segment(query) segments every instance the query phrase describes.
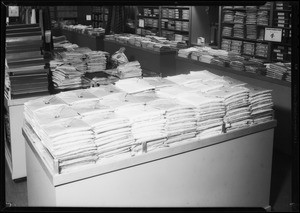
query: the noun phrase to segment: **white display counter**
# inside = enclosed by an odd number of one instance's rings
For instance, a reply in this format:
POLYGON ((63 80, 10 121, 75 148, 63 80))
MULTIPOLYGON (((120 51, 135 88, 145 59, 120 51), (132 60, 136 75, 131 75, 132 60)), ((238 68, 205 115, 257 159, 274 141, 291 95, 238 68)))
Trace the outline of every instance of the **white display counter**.
POLYGON ((270 208, 270 194, 274 128, 276 127, 277 121, 270 122, 209 138, 188 143, 175 145, 126 159, 104 164, 95 164, 73 172, 62 174, 58 174, 55 170, 55 161, 50 165, 45 151, 41 148, 39 139, 32 133, 23 127, 23 134, 26 140, 26 157, 28 201, 28 206, 68 206, 77 207, 81 206, 90 207, 257 207, 270 208))

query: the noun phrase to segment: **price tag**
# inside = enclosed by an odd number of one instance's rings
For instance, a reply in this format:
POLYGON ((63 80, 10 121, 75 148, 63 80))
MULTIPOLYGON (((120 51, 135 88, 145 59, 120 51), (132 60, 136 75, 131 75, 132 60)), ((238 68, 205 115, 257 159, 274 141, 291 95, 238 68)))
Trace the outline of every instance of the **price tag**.
POLYGON ((266 41, 281 42, 282 38, 282 29, 278 28, 265 28, 265 35, 264 40, 266 41))

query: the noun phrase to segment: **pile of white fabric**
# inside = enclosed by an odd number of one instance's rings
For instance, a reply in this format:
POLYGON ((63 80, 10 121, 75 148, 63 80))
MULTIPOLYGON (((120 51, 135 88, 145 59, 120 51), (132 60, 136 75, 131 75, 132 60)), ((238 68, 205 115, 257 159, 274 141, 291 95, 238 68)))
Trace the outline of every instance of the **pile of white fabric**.
POLYGON ((274 119, 274 115, 273 104, 272 96, 271 94, 272 90, 260 88, 260 87, 246 85, 246 86, 249 90, 249 97, 251 113, 251 117, 253 120, 254 124, 258 124, 266 122, 274 119))
POLYGON ((228 132, 241 128, 247 127, 252 124, 252 120, 250 117, 251 112, 250 111, 249 93, 249 89, 246 88, 241 86, 242 87, 224 87, 218 91, 215 91, 208 94, 213 97, 222 98, 226 108, 226 113, 224 117, 224 121, 226 130, 226 132, 228 132))
POLYGON ((195 107, 195 113, 197 124, 197 138, 203 139, 209 137, 223 133, 223 118, 225 114, 225 107, 222 99, 220 98, 212 97, 208 96, 203 93, 199 92, 190 92, 188 93, 182 93, 178 96, 178 100, 191 105, 195 107))
POLYGON ((165 78, 159 77, 144 77, 143 80, 147 82, 151 85, 155 87, 156 90, 159 90, 159 88, 171 86, 176 84, 175 83, 165 78))
POLYGON ((169 145, 178 143, 178 142, 182 143, 189 142, 196 136, 196 117, 195 108, 192 106, 184 104, 181 104, 175 100, 165 99, 161 98, 147 103, 147 105, 157 109, 165 111, 165 121, 166 119, 165 128, 165 132, 167 135, 167 139, 165 144, 169 145))
POLYGON ((71 106, 79 103, 83 103, 90 100, 98 101, 99 99, 98 97, 89 92, 89 90, 71 90, 73 91, 62 92, 56 95, 58 97, 62 99, 67 104, 71 106))
POLYGON ((58 161, 59 173, 69 172, 71 170, 80 168, 82 166, 90 164, 94 164, 98 158, 96 154, 96 147, 94 143, 94 136, 92 131, 89 125, 88 125, 80 119, 73 117, 66 120, 47 124, 40 127, 41 131, 41 140, 45 146, 49 151, 58 161))
POLYGON ((100 51, 92 51, 85 54, 85 61, 87 65, 87 69, 86 72, 93 72, 102 71, 106 69, 107 58, 105 57, 109 55, 109 53, 108 52, 100 51))
POLYGON ((101 114, 88 116, 87 116, 82 119, 90 126, 94 133, 94 138, 95 136, 94 142, 97 148, 98 161, 102 162, 102 161, 115 159, 117 156, 117 159, 129 157, 131 156, 131 149, 135 142, 131 132, 131 125, 128 118, 117 116, 113 113, 102 115, 101 114))
POLYGON ((190 54, 195 51, 199 51, 199 49, 195 47, 189 47, 191 48, 187 48, 178 50, 178 57, 189 58, 190 54))
POLYGON ((118 74, 119 72, 119 77, 122 79, 130 78, 135 77, 141 77, 142 75, 142 71, 140 63, 137 61, 131 61, 133 62, 129 62, 122 64, 120 64, 117 68, 118 74))
POLYGON ((52 80, 55 88, 58 89, 77 88, 81 87, 82 83, 82 79, 83 73, 80 72, 76 70, 77 69, 73 66, 67 65, 60 65, 62 66, 58 66, 53 70, 52 71, 52 80))
POLYGON ((163 147, 164 143, 167 139, 167 136, 164 129, 165 123, 164 115, 164 111, 160 110, 147 106, 143 105, 131 106, 132 105, 126 106, 126 105, 117 109, 116 109, 115 113, 120 116, 127 117, 130 121, 132 125, 131 131, 135 140, 138 145, 134 148, 134 152, 137 154, 154 150, 158 148, 163 147))

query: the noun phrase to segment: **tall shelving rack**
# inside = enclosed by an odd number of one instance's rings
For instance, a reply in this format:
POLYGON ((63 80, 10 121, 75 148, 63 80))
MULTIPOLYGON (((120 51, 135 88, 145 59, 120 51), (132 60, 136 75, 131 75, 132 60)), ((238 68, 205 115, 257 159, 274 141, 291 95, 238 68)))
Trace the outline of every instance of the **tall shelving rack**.
POLYGON ((105 28, 108 17, 108 8, 101 6, 95 6, 93 7, 92 16, 92 26, 95 28, 100 27, 105 28))
POLYGON ((238 6, 240 7, 232 6, 224 6, 220 7, 221 12, 219 33, 220 37, 219 48, 222 49, 238 52, 242 55, 262 59, 266 61, 291 62, 291 13, 291 9, 288 2, 268 2, 266 5, 258 6, 257 9, 250 9, 246 6, 238 6), (282 41, 280 42, 268 41, 264 40, 264 36, 265 28, 277 28, 282 29, 282 41), (245 20, 247 19, 247 14, 250 10, 256 13, 257 20, 263 16, 268 17, 267 21, 262 24, 257 22, 258 23, 247 24, 245 20), (236 23, 233 17, 231 21, 228 22, 230 15, 234 16, 243 14, 245 15, 244 23, 236 23), (256 30, 256 36, 252 38, 247 38, 247 27, 250 25, 256 26, 251 28, 255 32, 256 30), (243 32, 243 35, 236 37, 234 30, 235 25, 239 24, 244 27, 239 30, 243 32), (245 52, 245 45, 253 45, 253 50, 252 54, 245 52), (241 45, 239 49, 231 48, 233 43, 235 47, 236 42, 241 45), (264 49, 266 53, 263 53, 264 49))
POLYGON ((139 6, 138 9, 139 11, 137 17, 137 22, 136 33, 140 35, 146 35, 146 30, 150 31, 156 35, 165 37, 170 40, 185 41, 189 46, 190 42, 191 12, 191 6, 139 6))

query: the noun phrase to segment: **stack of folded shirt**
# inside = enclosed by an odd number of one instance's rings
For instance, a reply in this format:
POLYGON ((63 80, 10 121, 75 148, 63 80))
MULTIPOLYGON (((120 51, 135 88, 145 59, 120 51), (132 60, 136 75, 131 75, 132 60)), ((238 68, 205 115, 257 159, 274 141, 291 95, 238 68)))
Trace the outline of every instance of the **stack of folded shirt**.
POLYGON ((97 148, 97 152, 98 160, 101 164, 102 161, 116 159, 114 158, 120 159, 122 155, 122 157, 131 157, 131 148, 135 145, 135 141, 131 132, 131 125, 128 118, 118 116, 113 113, 110 114, 90 116, 84 117, 82 120, 88 124, 91 128, 94 134, 95 139, 94 140, 95 145, 97 148))
POLYGON ((269 16, 268 11, 264 10, 259 10, 257 13, 257 23, 258 25, 267 26, 269 25, 268 20, 269 20, 269 16))
POLYGON ((59 173, 64 173, 90 164, 94 164, 98 158, 96 154, 96 147, 94 143, 94 135, 89 125, 84 122, 80 119, 74 117, 60 122, 56 122, 47 124, 40 127, 42 134, 40 138, 45 147, 48 149, 52 156, 58 160, 59 173))
POLYGON ((232 50, 231 49, 231 44, 232 40, 226 39, 222 39, 221 48, 222 49, 228 51, 232 50))
POLYGON ((226 130, 226 132, 229 132, 237 129, 242 128, 249 126, 252 122, 250 115, 249 89, 248 89, 244 87, 225 87, 218 91, 209 93, 209 95, 213 97, 222 98, 225 105, 226 113, 224 117, 224 121, 226 130))
POLYGON ((74 105, 86 102, 87 101, 98 101, 99 99, 98 97, 93 94, 88 91, 90 90, 71 90, 73 91, 62 92, 56 95, 58 97, 64 101, 67 104, 71 106, 74 105))
POLYGON ((225 63, 222 59, 221 61, 217 56, 216 58, 214 58, 211 60, 211 64, 218 65, 216 66, 221 66, 225 67, 225 63))
POLYGON ((246 13, 242 11, 236 11, 235 13, 233 22, 235 23, 244 24, 245 22, 246 13))
POLYGON ((213 56, 209 55, 202 55, 199 57, 199 61, 206 63, 211 63, 211 61, 213 58, 213 56))
POLYGON ((165 121, 166 119, 165 127, 165 131, 167 135, 167 139, 165 144, 171 145, 175 144, 179 142, 182 143, 190 141, 195 138, 196 134, 196 117, 195 108, 192 106, 184 104, 180 104, 178 101, 166 99, 158 99, 154 101, 148 102, 148 105, 154 108, 165 111, 165 121))
POLYGON ((205 95, 200 92, 191 92, 187 93, 182 93, 178 96, 178 100, 191 105, 196 108, 197 128, 197 138, 203 139, 215 135, 221 134, 223 131, 223 118, 225 114, 225 107, 222 98, 214 97, 209 95, 205 95))
POLYGON ((249 55, 254 55, 255 49, 255 43, 249 42, 244 42, 243 45, 243 53, 249 55))
POLYGON ((102 85, 98 87, 93 87, 86 90, 88 91, 100 99, 101 99, 106 96, 111 94, 120 93, 122 90, 119 89, 115 86, 111 84, 109 85, 102 85))
POLYGON ((279 62, 277 63, 271 63, 265 64, 267 69, 267 71, 266 76, 268 77, 277 79, 282 80, 284 76, 285 75, 286 75, 288 68, 287 70, 287 66, 286 68, 283 63, 279 62))
POLYGON ((189 47, 191 48, 181 49, 178 51, 178 55, 179 57, 188 58, 190 54, 194 51, 198 51, 198 48, 194 47, 189 47))
POLYGON ((268 44, 256 43, 256 48, 255 55, 262 57, 263 57, 267 58, 268 50, 268 44))
POLYGON ((244 41, 232 40, 231 45, 231 52, 239 54, 241 54, 242 50, 242 46, 243 42, 244 41))
MULTIPOLYGON (((225 66, 223 67, 229 67, 231 61, 230 60, 228 57, 229 56, 225 56, 221 55, 219 56, 218 56, 214 59, 220 60, 218 61, 222 61, 218 64, 217 65, 225 66)), ((212 62, 210 63, 213 63, 213 59, 212 62)))
POLYGON ((229 26, 224 26, 222 30, 222 36, 226 36, 231 37, 232 35, 232 30, 233 28, 229 26))
POLYGON ((135 153, 148 152, 154 150, 158 148, 163 147, 164 143, 167 139, 167 135, 165 132, 165 125, 166 119, 165 121, 164 115, 165 111, 163 110, 156 109, 152 107, 143 105, 139 105, 135 106, 127 106, 119 107, 115 112, 117 115, 127 117, 130 121, 132 125, 131 131, 134 138, 139 145, 133 149, 135 153))
POLYGON ((82 85, 82 79, 83 73, 80 72, 76 70, 77 69, 73 66, 67 65, 61 65, 52 70, 52 80, 54 84, 54 88, 59 89, 78 88, 80 88, 82 85))
POLYGON ((267 72, 266 66, 262 63, 258 61, 251 60, 244 62, 245 67, 245 71, 248 72, 257 74, 262 75, 266 75, 266 70, 267 72))
POLYGON ((234 24, 233 29, 233 37, 239 38, 243 38, 245 37, 244 34, 245 33, 244 30, 244 24, 234 24))
POLYGON ((61 55, 63 56, 63 60, 67 63, 71 64, 72 65, 76 65, 84 63, 83 61, 84 55, 82 53, 74 51, 66 51, 68 52, 63 52, 61 55))
POLYGON ((128 79, 122 79, 115 83, 115 86, 120 89, 127 93, 131 94, 133 93, 137 93, 147 91, 156 89, 155 88, 155 87, 151 85, 147 82, 144 80, 140 78, 130 78, 128 79))
POLYGON ((85 54, 86 58, 85 61, 87 64, 87 68, 86 72, 93 72, 102 71, 106 69, 106 64, 107 58, 105 57, 109 55, 109 53, 101 51, 92 51, 85 54))
POLYGON ((274 117, 273 102, 271 93, 272 91, 268 89, 264 89, 256 86, 250 86, 246 85, 246 86, 249 90, 249 97, 251 112, 251 117, 253 120, 254 124, 259 124, 273 119, 274 117))
POLYGON ((223 14, 224 13, 223 21, 229 23, 233 23, 234 17, 234 12, 230 10, 224 10, 223 14))
POLYGON ((235 70, 240 71, 245 71, 245 67, 243 62, 241 61, 231 61, 230 63, 230 67, 235 70))
POLYGON ((119 71, 119 77, 122 79, 135 77, 139 77, 142 76, 142 71, 140 63, 137 61, 134 61, 126 63, 119 65, 117 68, 118 73, 119 71))
POLYGON ((73 103, 71 107, 74 110, 82 117, 89 116, 103 115, 110 114, 114 109, 108 106, 101 104, 101 103, 100 99, 97 100, 93 99, 89 99, 91 100, 87 100, 79 102, 73 103))
POLYGON ((256 25, 253 24, 249 25, 251 24, 247 24, 246 27, 246 38, 249 39, 254 39, 254 41, 257 37, 257 29, 256 25))
POLYGON ((150 91, 143 92, 132 94, 127 94, 124 98, 126 103, 128 104, 143 105, 147 105, 148 102, 153 101, 157 99, 159 99, 158 98, 154 90, 150 91))

